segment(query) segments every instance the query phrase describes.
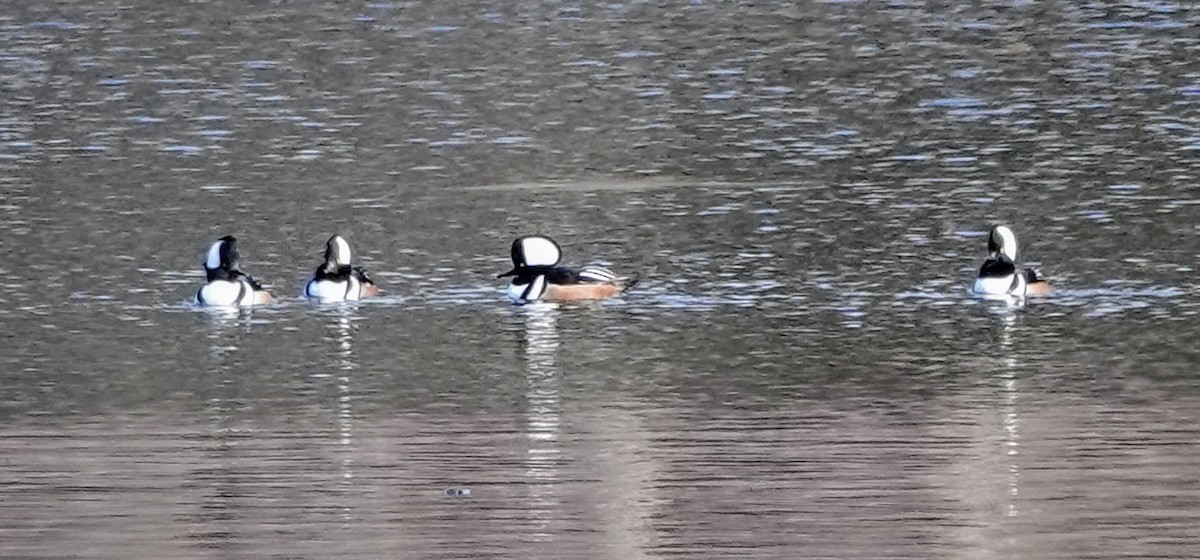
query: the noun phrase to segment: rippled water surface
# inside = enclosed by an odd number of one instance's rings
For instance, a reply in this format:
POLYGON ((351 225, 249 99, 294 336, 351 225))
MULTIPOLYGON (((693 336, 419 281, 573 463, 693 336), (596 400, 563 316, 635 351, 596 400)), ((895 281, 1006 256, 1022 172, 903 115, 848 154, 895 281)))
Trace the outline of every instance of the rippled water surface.
POLYGON ((0 16, 0 557, 39 558, 1188 558, 1200 551, 1200 387, 1197 373, 1200 135, 1200 11, 1187 2, 518 2, 281 3, 222 1, 134 2, 11 2, 0 16), (501 297, 511 238, 531 231, 553 234, 575 266, 595 261, 644 279, 623 298, 599 304, 511 307, 501 297), (1023 256, 1057 283, 1057 295, 1019 305, 974 299, 966 289, 984 254, 987 228, 1009 222, 1022 238, 1023 256), (229 232, 240 236, 245 266, 281 296, 271 307, 224 314, 191 309, 206 244, 229 232), (355 306, 312 306, 297 297, 333 231, 345 233, 387 294, 355 306))

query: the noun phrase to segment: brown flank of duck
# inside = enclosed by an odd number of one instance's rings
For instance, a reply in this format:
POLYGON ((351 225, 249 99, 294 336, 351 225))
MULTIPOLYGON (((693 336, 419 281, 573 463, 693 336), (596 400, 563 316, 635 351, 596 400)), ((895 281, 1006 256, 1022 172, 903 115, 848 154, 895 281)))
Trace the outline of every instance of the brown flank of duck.
POLYGON ((585 283, 564 285, 554 284, 549 284, 543 297, 542 301, 558 302, 608 299, 616 296, 623 292, 627 286, 626 279, 622 278, 615 282, 609 283, 585 283))
POLYGON ((1051 284, 1043 280, 1027 283, 1025 293, 1028 296, 1047 296, 1053 294, 1053 288, 1051 284))
POLYGON ((380 295, 381 291, 377 285, 373 283, 362 283, 360 290, 360 298, 374 297, 380 295))

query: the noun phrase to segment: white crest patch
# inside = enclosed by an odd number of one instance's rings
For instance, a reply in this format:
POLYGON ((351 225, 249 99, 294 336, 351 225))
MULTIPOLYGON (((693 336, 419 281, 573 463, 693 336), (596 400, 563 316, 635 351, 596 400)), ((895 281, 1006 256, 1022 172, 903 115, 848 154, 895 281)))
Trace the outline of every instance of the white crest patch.
POLYGON ((345 266, 351 264, 352 253, 348 242, 340 236, 336 236, 333 240, 336 246, 335 256, 336 262, 334 263, 340 266, 345 266))
POLYGON ((555 242, 545 237, 534 236, 521 239, 521 248, 524 259, 524 264, 528 266, 552 266, 558 264, 561 259, 561 253, 559 248, 555 242))
POLYGON ((1015 262, 1017 258, 1018 246, 1015 234, 1011 229, 1006 226, 996 226, 995 233, 1000 239, 1000 252, 1011 260, 1015 262))
POLYGON ((207 253, 204 265, 206 269, 212 270, 219 269, 221 265, 221 260, 220 253, 224 243, 224 241, 217 241, 211 245, 207 253))

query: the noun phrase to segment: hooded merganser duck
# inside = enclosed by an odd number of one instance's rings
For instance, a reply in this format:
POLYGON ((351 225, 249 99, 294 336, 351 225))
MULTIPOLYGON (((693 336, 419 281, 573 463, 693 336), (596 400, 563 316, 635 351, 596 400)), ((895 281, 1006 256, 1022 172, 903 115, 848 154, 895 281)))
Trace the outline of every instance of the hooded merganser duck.
POLYGON ((207 283, 198 290, 195 301, 197 305, 208 306, 250 306, 270 303, 273 299, 271 293, 266 290, 250 275, 239 269, 239 254, 237 250, 237 239, 232 236, 224 236, 211 245, 207 252, 204 264, 207 276, 207 283))
POLYGON ((306 283, 305 297, 323 302, 356 301, 364 298, 378 295, 380 290, 363 268, 351 266, 351 250, 347 240, 336 234, 328 239, 323 262, 316 270, 313 277, 306 283))
POLYGON ((496 277, 515 276, 507 290, 508 297, 518 304, 540 301, 555 302, 604 299, 616 296, 636 283, 637 277, 619 277, 610 270, 597 266, 588 266, 578 269, 557 266, 561 259, 561 250, 556 242, 546 236, 527 236, 516 239, 512 245, 510 254, 515 268, 496 277))
POLYGON ((988 238, 988 246, 989 256, 982 265, 972 288, 975 293, 987 295, 1006 295, 1020 297, 1028 295, 1049 295, 1053 289, 1038 270, 1032 268, 1020 269, 1016 266, 1017 252, 1017 240, 1012 230, 1006 226, 999 225, 992 228, 988 238))

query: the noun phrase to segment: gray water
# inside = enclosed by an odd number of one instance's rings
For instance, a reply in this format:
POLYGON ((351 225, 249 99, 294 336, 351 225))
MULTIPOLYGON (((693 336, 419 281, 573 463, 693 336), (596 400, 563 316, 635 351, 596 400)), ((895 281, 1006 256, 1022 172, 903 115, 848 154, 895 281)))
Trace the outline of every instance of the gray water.
POLYGON ((1194 558, 1200 548, 1200 382, 1197 373, 1200 134, 1200 10, 1177 2, 772 2, 570 3, 534 2, 272 3, 219 0, 204 2, 6 2, 0 20, 0 558, 1194 558), (582 305, 512 307, 501 298, 510 240, 532 231, 554 235, 571 265, 600 262, 644 280, 621 300, 582 305), (966 293, 992 223, 1010 223, 1059 292, 1021 306, 977 300, 966 293), (245 266, 282 298, 270 307, 224 314, 191 309, 205 246, 227 232, 240 236, 245 266), (355 306, 313 306, 297 298, 332 232, 346 234, 387 295, 355 306))

